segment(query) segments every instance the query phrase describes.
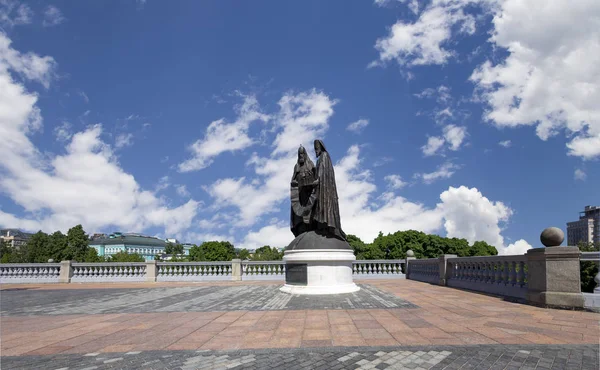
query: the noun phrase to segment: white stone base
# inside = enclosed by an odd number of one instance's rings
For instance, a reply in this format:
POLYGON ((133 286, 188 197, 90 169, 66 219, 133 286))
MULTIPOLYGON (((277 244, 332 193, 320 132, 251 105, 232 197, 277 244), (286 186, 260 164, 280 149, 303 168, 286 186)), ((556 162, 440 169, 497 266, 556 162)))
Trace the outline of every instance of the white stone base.
POLYGON ((357 292, 360 288, 353 282, 352 271, 352 261, 356 260, 352 250, 325 249, 327 250, 310 249, 312 250, 294 250, 285 252, 283 259, 286 263, 297 264, 307 264, 307 285, 295 285, 285 284, 280 290, 287 293, 296 294, 314 295, 321 294, 336 294, 357 292))

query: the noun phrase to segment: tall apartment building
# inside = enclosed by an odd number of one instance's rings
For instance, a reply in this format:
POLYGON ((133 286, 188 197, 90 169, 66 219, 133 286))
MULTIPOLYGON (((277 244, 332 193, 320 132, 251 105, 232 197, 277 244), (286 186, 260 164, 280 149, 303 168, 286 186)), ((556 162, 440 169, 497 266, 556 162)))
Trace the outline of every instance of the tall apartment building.
POLYGON ((578 221, 570 222, 567 223, 567 244, 570 246, 576 246, 579 242, 594 243, 600 243, 600 206, 585 206, 584 212, 580 212, 580 216, 578 221))

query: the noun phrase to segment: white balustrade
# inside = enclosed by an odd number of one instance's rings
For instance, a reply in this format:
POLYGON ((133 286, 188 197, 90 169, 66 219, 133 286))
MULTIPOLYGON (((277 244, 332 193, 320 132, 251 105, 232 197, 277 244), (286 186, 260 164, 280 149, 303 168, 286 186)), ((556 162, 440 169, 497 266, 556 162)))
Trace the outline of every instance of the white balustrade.
POLYGON ((72 273, 71 282, 141 282, 145 281, 146 264, 143 262, 131 262, 127 263, 72 263, 72 273))
POLYGON ((405 278, 403 271, 404 260, 357 260, 353 262, 353 278, 360 279, 391 279, 398 278, 402 279, 405 278))
POLYGON ((242 280, 285 280, 285 261, 242 261, 242 280))
POLYGON ((0 283, 56 283, 59 281, 60 267, 60 263, 20 263, 18 264, 0 264, 0 283))
POLYGON ((414 280, 431 283, 438 284, 440 279, 439 268, 439 259, 435 258, 431 258, 427 259, 415 259, 409 261, 409 276, 410 280, 414 280))
POLYGON ((227 281, 232 280, 232 262, 225 262, 157 262, 157 281, 214 281, 223 280, 227 281))
MULTIPOLYGON (((446 276, 447 281, 446 285, 452 287, 484 292, 487 293, 525 299, 527 295, 527 275, 528 271, 526 255, 516 255, 512 256, 494 256, 472 257, 462 257, 448 258, 446 276)), ((411 277, 412 275, 412 265, 411 263, 411 277)))

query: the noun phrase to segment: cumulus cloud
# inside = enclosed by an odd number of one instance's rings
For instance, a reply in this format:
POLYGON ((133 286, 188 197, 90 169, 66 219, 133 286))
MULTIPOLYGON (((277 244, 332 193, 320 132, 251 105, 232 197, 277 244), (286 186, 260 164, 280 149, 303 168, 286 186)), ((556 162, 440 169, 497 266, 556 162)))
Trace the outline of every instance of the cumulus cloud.
POLYGON ((567 147, 569 155, 590 159, 600 157, 600 107, 597 103, 600 99, 600 90, 597 76, 600 76, 600 2, 592 0, 575 1, 557 0, 550 2, 543 0, 522 1, 516 0, 506 0, 501 2, 493 18, 494 27, 490 41, 494 46, 508 51, 508 57, 498 63, 488 60, 473 72, 471 79, 476 85, 480 98, 489 106, 484 117, 499 127, 513 127, 521 125, 536 126, 537 136, 543 141, 565 129, 569 140, 567 147))
POLYGON ((365 119, 360 119, 354 122, 353 122, 347 126, 347 130, 351 131, 355 133, 359 133, 363 131, 369 124, 369 120, 365 119))
POLYGON ((528 251, 526 250, 532 249, 532 247, 528 242, 523 239, 521 239, 513 243, 509 244, 506 248, 500 248, 498 249, 499 255, 520 255, 524 254, 528 251))
POLYGON ((32 53, 22 54, 10 47, 10 40, 0 32, 0 136, 4 139, 0 149, 0 191, 25 211, 25 215, 20 217, 0 211, 0 225, 21 228, 28 230, 65 230, 80 223, 89 231, 113 227, 138 231, 157 226, 164 227, 166 234, 176 234, 189 227, 201 203, 193 200, 171 209, 152 192, 141 189, 133 176, 125 172, 119 165, 110 146, 101 139, 102 125, 89 126, 85 131, 73 134, 63 153, 55 155, 49 160, 43 156, 27 135, 42 125, 41 113, 37 105, 37 95, 27 91, 24 85, 14 80, 11 73, 17 73, 25 78, 48 86, 56 62, 50 57, 41 57, 32 53))
POLYGON ((448 161, 437 167, 435 172, 427 173, 418 173, 414 175, 415 178, 420 179, 426 184, 430 184, 436 181, 441 179, 450 178, 454 174, 456 170, 460 169, 460 166, 449 161, 448 161))
POLYGON ((281 202, 289 196, 289 185, 292 170, 297 158, 297 151, 299 143, 310 150, 314 138, 322 136, 328 127, 328 121, 333 114, 333 107, 337 102, 331 99, 324 93, 313 89, 309 91, 295 94, 291 92, 285 94, 279 101, 280 110, 273 119, 276 134, 273 144, 273 149, 270 156, 261 157, 255 152, 246 164, 253 169, 256 176, 252 178, 226 178, 218 180, 208 187, 209 194, 214 198, 216 207, 221 208, 232 206, 239 210, 238 226, 250 226, 257 222, 262 215, 277 211, 281 202))
POLYGON ((31 24, 33 16, 33 12, 29 6, 25 4, 21 4, 18 0, 0 0, 0 26, 10 28, 19 25, 31 24))
POLYGON ((425 156, 431 156, 437 154, 441 154, 444 144, 448 144, 448 149, 455 151, 459 150, 467 135, 467 131, 466 127, 449 124, 443 128, 443 136, 433 136, 429 137, 427 143, 420 148, 425 156))
POLYGON ((576 169, 574 173, 574 177, 576 181, 577 180, 585 181, 587 177, 587 175, 585 171, 581 169, 576 169))
POLYGON ((432 136, 428 138, 427 143, 423 146, 421 148, 422 151, 425 156, 431 156, 436 154, 443 146, 445 142, 445 138, 436 136, 432 136))
MULTIPOLYGON (((461 186, 457 188, 450 187, 440 195, 440 202, 432 209, 387 191, 378 196, 371 171, 365 167, 358 146, 353 145, 334 166, 337 182, 342 228, 348 233, 356 235, 366 242, 371 242, 381 232, 386 233, 412 229, 430 233, 436 233, 444 230, 449 237, 465 238, 471 243, 480 239, 497 247, 500 252, 505 250, 504 239, 501 233, 502 227, 514 212, 502 202, 489 200, 478 189, 461 186)), ((271 245, 283 246, 292 241, 289 226, 280 221, 251 233, 253 241, 259 236, 269 239, 271 245)), ((257 240, 254 245, 262 246, 257 240)))
POLYGON ((133 143, 133 134, 131 133, 122 133, 118 135, 117 135, 115 139, 115 148, 119 149, 124 147, 131 146, 133 143))
POLYGON ((255 250, 266 245, 273 247, 286 247, 294 237, 290 229, 289 225, 280 223, 273 225, 269 225, 261 228, 257 231, 253 231, 249 232, 241 243, 236 247, 245 248, 249 250, 255 250))
POLYGON ((507 140, 503 141, 500 141, 498 144, 503 147, 505 148, 509 148, 512 144, 511 140, 507 140))
POLYGON ((406 182, 402 180, 401 176, 400 176, 396 174, 391 174, 393 175, 388 175, 384 178, 387 183, 388 183, 388 187, 393 190, 396 190, 401 188, 407 185, 407 183, 406 182))
POLYGON ((176 186, 176 191, 179 196, 184 197, 189 197, 190 195, 189 191, 187 189, 186 185, 180 185, 176 186))
POLYGON ((255 141, 249 137, 248 132, 249 128, 252 123, 257 121, 266 122, 269 120, 269 116, 260 112, 259 106, 256 97, 252 96, 245 96, 243 104, 237 108, 238 116, 233 123, 229 123, 223 118, 212 122, 207 128, 204 137, 193 143, 188 149, 192 154, 192 158, 186 160, 178 165, 179 172, 189 172, 203 169, 211 165, 215 157, 225 152, 233 152, 245 149, 255 144, 255 141))
POLYGON ((377 40, 375 46, 379 54, 379 60, 372 62, 370 66, 375 66, 385 64, 391 61, 395 61, 402 66, 409 66, 437 64, 443 64, 456 53, 447 46, 451 39, 453 29, 460 33, 470 35, 475 32, 476 21, 474 16, 467 11, 467 5, 474 5, 478 3, 487 3, 486 1, 466 0, 433 0, 419 15, 418 19, 414 22, 398 21, 390 28, 388 35, 377 40))
POLYGON ((58 8, 52 5, 49 5, 44 12, 44 19, 42 23, 44 27, 49 27, 58 25, 64 22, 66 19, 58 8))
POLYGON ((63 121, 60 125, 55 127, 54 129, 54 133, 57 140, 63 142, 68 141, 72 136, 72 126, 69 122, 65 121, 63 121))
POLYGON ((500 233, 501 229, 499 223, 507 221, 512 214, 512 210, 501 202, 494 202, 485 197, 478 189, 461 186, 458 188, 451 187, 440 195, 442 202, 440 208, 445 218, 444 226, 447 232, 448 237, 466 238, 471 243, 478 240, 483 240, 494 246, 504 246, 504 240, 500 233))

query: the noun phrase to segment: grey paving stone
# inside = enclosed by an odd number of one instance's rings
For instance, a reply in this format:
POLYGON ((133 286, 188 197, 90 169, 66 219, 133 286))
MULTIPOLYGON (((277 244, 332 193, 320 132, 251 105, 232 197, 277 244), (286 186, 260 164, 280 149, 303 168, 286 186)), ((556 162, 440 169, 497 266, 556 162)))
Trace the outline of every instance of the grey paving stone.
POLYGON ((254 286, 211 286, 171 287, 147 289, 105 289, 41 290, 27 290, 3 291, 3 298, 0 302, 0 312, 3 316, 30 315, 100 314, 117 313, 233 311, 238 310, 258 311, 265 310, 369 309, 383 308, 390 309, 417 308, 417 306, 392 294, 367 284, 359 284, 361 290, 354 293, 334 295, 319 295, 309 297, 279 292, 280 284, 254 286))

